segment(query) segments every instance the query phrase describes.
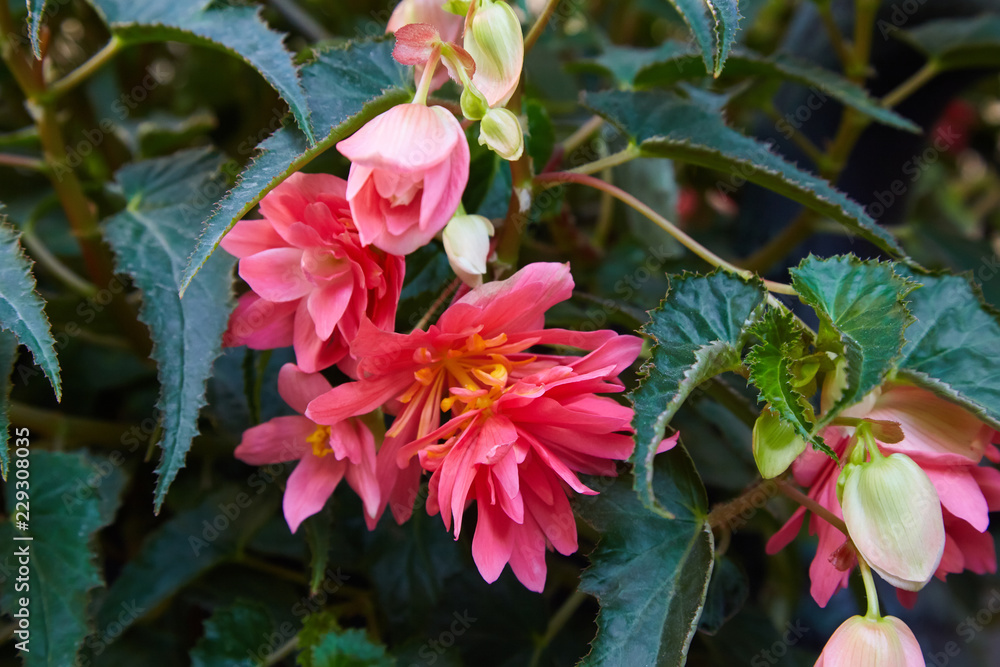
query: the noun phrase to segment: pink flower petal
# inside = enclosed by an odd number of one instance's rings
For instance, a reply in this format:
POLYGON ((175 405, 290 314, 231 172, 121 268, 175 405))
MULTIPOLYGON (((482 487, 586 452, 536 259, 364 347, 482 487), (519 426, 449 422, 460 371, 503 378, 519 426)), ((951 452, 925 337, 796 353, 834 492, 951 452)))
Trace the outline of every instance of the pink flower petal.
POLYGON ((240 443, 233 453, 236 458, 250 465, 266 465, 299 459, 312 450, 307 438, 316 430, 316 424, 302 416, 286 416, 276 418, 248 429, 244 432, 240 443))
POLYGON ((292 532, 296 532, 302 521, 321 510, 343 477, 348 464, 329 456, 318 457, 310 454, 304 456, 288 478, 283 501, 283 509, 286 520, 292 532))
POLYGON ((221 247, 234 257, 243 258, 270 249, 284 246, 285 243, 281 236, 276 233, 268 219, 242 220, 236 223, 223 238, 220 243, 221 247))
POLYGON ((284 247, 266 250, 239 260, 239 274, 261 298, 275 302, 284 302, 296 300, 308 294, 313 288, 313 283, 306 278, 301 269, 302 249, 284 247))
POLYGON ((288 362, 279 370, 278 383, 278 393, 288 405, 301 414, 305 413, 310 401, 331 390, 331 384, 321 375, 317 373, 308 373, 303 371, 294 364, 288 362))
POLYGON ((240 297, 237 307, 230 318, 227 330, 224 336, 224 345, 232 347, 246 345, 252 349, 264 350, 292 346, 294 326, 294 314, 297 306, 296 302, 277 303, 264 300, 251 292, 240 297))
MULTIPOLYGON (((481 504, 472 545, 473 558, 485 581, 492 583, 498 578, 511 556, 514 544, 512 529, 515 525, 499 508, 493 508, 486 504, 481 504)), ((477 493, 483 494, 486 489, 477 489, 477 493)))

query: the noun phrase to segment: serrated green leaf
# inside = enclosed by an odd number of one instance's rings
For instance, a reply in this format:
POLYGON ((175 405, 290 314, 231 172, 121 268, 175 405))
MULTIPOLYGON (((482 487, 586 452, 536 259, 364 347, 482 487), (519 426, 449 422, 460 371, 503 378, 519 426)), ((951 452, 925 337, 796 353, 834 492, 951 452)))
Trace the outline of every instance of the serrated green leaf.
POLYGON ((111 522, 125 480, 119 469, 114 468, 95 485, 93 481, 95 460, 83 454, 55 453, 32 449, 30 455, 30 501, 27 532, 17 529, 11 522, 23 518, 14 514, 25 506, 17 507, 16 486, 12 481, 5 486, 5 503, 11 519, 0 524, 0 537, 7 546, 0 560, 4 572, 2 606, 4 612, 10 614, 20 609, 20 598, 29 599, 30 640, 21 654, 25 667, 62 667, 75 664, 77 652, 92 629, 87 612, 91 591, 104 583, 95 561, 91 543, 97 531, 111 522), (28 549, 28 588, 17 588, 20 549, 28 549), (102 504, 107 501, 112 511, 102 511, 102 504), (27 535, 31 540, 19 540, 27 535))
POLYGON ((25 255, 19 243, 19 235, 0 218, 0 329, 5 329, 13 333, 21 344, 29 349, 36 364, 43 370, 55 393, 57 400, 61 400, 61 375, 50 325, 44 310, 44 303, 35 290, 36 284, 32 271, 32 263, 25 255))
POLYGON ((371 642, 363 630, 355 629, 351 629, 338 633, 332 633, 325 635, 311 651, 311 667, 395 667, 396 661, 386 653, 385 647, 371 642))
POLYGON ((105 627, 117 621, 124 629, 177 593, 184 586, 215 566, 234 555, 275 511, 280 501, 274 484, 267 485, 273 478, 259 474, 253 484, 244 489, 226 485, 209 495, 196 508, 179 513, 146 538, 137 555, 127 563, 111 586, 97 613, 98 627, 105 627), (118 617, 124 604, 141 610, 140 614, 123 621, 118 617))
MULTIPOLYGON (((728 58, 726 76, 769 78, 794 82, 828 96, 886 125, 914 133, 921 133, 920 127, 892 110, 884 107, 865 90, 836 73, 784 54, 765 57, 748 50, 736 50, 728 58)), ((665 45, 658 49, 646 51, 634 57, 630 70, 634 77, 626 82, 639 89, 671 85, 678 82, 708 76, 702 62, 692 50, 674 47, 668 49, 665 45)))
POLYGON ((10 457, 8 448, 10 423, 9 418, 9 401, 13 383, 12 374, 18 355, 18 341, 10 332, 0 330, 0 432, 3 436, 3 443, 0 449, 0 472, 5 482, 9 472, 10 457))
POLYGON ((41 22, 45 11, 47 0, 27 0, 27 6, 28 16, 27 16, 29 36, 33 54, 36 59, 41 59, 40 40, 40 34, 41 22))
POLYGON ((634 141, 646 156, 673 158, 732 174, 734 183, 740 184, 745 180, 763 186, 835 220, 857 235, 896 255, 905 254, 894 237, 871 218, 861 205, 834 188, 831 184, 797 167, 771 151, 764 145, 726 126, 719 114, 670 93, 658 91, 606 91, 585 96, 586 105, 617 126, 634 141))
POLYGON ((651 358, 640 371, 646 375, 630 397, 635 409, 633 424, 636 433, 635 470, 635 489, 645 506, 665 516, 670 514, 658 504, 653 487, 654 456, 672 417, 694 388, 711 377, 740 367, 742 350, 747 338, 747 329, 766 297, 761 282, 748 282, 719 270, 704 276, 686 274, 674 279, 667 295, 659 307, 650 312, 651 320, 643 329, 655 342, 651 358))
POLYGON ((792 313, 786 310, 772 309, 750 328, 750 333, 760 341, 752 347, 746 358, 746 364, 750 372, 750 379, 760 392, 760 400, 766 401, 784 420, 794 427, 797 433, 807 440, 812 438, 812 415, 804 396, 792 385, 794 378, 791 365, 804 351, 803 330, 792 313))
POLYGON ((882 383, 898 362, 904 342, 904 331, 913 319, 904 302, 905 296, 916 286, 895 273, 892 264, 873 261, 864 261, 852 256, 839 256, 823 259, 810 255, 791 271, 792 283, 803 302, 814 309, 821 322, 818 343, 822 346, 825 339, 839 346, 845 362, 845 383, 840 396, 814 424, 813 434, 832 420, 841 409, 857 402, 882 383))
POLYGON ((898 365, 900 377, 907 379, 965 407, 994 428, 1000 428, 1000 314, 983 301, 979 289, 967 277, 949 275, 931 276, 905 271, 905 276, 923 285, 908 295, 908 306, 916 321, 906 331, 906 342, 898 365))
POLYGON ((259 602, 248 600, 238 600, 231 605, 215 610, 210 618, 205 621, 203 635, 198 641, 191 653, 192 667, 257 667, 260 663, 252 657, 259 654, 263 644, 269 649, 275 648, 265 644, 267 637, 273 632, 274 621, 267 607, 259 602))
POLYGON ((577 512, 601 534, 601 540, 590 557, 591 565, 581 576, 580 590, 597 597, 601 607, 597 620, 598 630, 590 654, 580 663, 589 667, 631 665, 683 665, 701 614, 714 562, 714 545, 712 532, 707 522, 707 499, 703 485, 683 445, 678 444, 674 449, 657 457, 655 491, 657 502, 674 514, 675 520, 667 519, 643 506, 630 487, 627 477, 618 478, 597 497, 577 503, 577 512))
POLYGON ((186 266, 187 253, 197 236, 199 222, 203 220, 220 185, 217 176, 221 156, 206 150, 191 150, 169 157, 129 164, 115 175, 128 204, 125 210, 104 222, 105 236, 115 252, 119 269, 131 277, 144 296, 140 319, 149 327, 154 346, 151 356, 158 364, 161 389, 157 407, 161 414, 163 435, 159 445, 163 452, 157 471, 159 478, 153 499, 158 512, 171 483, 182 466, 197 431, 199 411, 205 404, 205 386, 214 361, 221 351, 221 340, 233 305, 231 292, 233 259, 222 253, 206 266, 182 300, 179 296, 180 280, 186 266))
POLYGON ((679 14, 692 31, 697 46, 707 71, 714 71, 716 59, 715 28, 706 9, 707 0, 669 0, 670 3, 679 14))
POLYGON ((941 70, 982 67, 1000 67, 1000 14, 983 14, 975 17, 944 19, 929 22, 907 31, 892 31, 897 36, 924 53, 941 70))
POLYGON ((291 54, 283 46, 283 35, 270 29, 260 16, 262 8, 243 6, 217 6, 210 0, 145 0, 139 3, 132 0, 87 0, 109 26, 113 35, 128 45, 165 41, 187 42, 209 47, 241 58, 257 71, 278 93, 289 106, 298 126, 311 143, 315 142, 308 104, 291 54))
POLYGON ((736 40, 736 34, 739 29, 739 22, 742 17, 738 7, 738 0, 708 0, 707 4, 715 20, 718 45, 713 73, 716 78, 721 74, 736 40))
POLYGON ((366 122, 394 105, 408 100, 412 77, 408 69, 401 66, 392 57, 393 41, 384 40, 350 43, 342 48, 325 51, 313 62, 301 69, 302 81, 312 113, 312 123, 320 140, 313 146, 297 128, 286 125, 260 144, 260 153, 242 173, 239 182, 218 204, 206 221, 181 283, 182 290, 186 290, 194 276, 212 254, 227 231, 246 214, 270 191, 317 156, 359 128, 366 122))

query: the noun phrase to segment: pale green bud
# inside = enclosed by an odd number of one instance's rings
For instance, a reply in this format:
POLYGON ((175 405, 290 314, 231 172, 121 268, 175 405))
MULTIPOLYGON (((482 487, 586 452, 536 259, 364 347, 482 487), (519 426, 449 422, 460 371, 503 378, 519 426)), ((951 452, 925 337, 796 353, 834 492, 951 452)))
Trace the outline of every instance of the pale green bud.
POLYGON ((480 215, 458 215, 451 219, 441 235, 450 266, 461 280, 472 288, 482 284, 482 276, 486 273, 490 242, 494 229, 489 220, 480 215))
POLYGON ((472 56, 476 64, 476 70, 472 80, 485 96, 491 106, 502 106, 509 100, 519 81, 523 64, 524 51, 523 36, 519 20, 511 7, 501 0, 482 0, 480 6, 475 9, 471 21, 465 32, 464 47, 472 56))
POLYGON ((504 108, 489 109, 481 120, 479 141, 479 145, 485 145, 505 159, 511 161, 519 159, 523 153, 524 143, 523 132, 517 117, 514 113, 504 108))
POLYGON ((762 478, 770 479, 782 474, 806 448, 806 440, 799 436, 792 425, 782 419, 767 406, 753 425, 752 444, 753 454, 762 478))

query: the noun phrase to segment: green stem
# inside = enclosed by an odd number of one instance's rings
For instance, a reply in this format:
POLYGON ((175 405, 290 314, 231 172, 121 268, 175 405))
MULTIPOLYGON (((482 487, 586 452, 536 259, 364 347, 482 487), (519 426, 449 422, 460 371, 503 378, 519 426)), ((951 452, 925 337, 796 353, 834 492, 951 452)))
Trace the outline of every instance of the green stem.
POLYGON ((90 298, 99 293, 97 287, 79 276, 57 258, 38 238, 33 231, 25 230, 22 235, 22 240, 33 259, 53 276, 75 292, 86 298, 90 298))
POLYGON ((125 44, 118 36, 113 35, 108 43, 81 65, 57 81, 49 85, 43 96, 46 101, 52 101, 64 95, 91 76, 108 62, 124 48, 125 44))
POLYGON ((936 61, 930 59, 923 67, 885 96, 882 100, 882 105, 888 108, 891 108, 896 106, 940 73, 939 67, 936 61))
POLYGON ((530 667, 537 667, 544 651, 555 637, 572 617, 580 606, 589 597, 577 589, 569 596, 551 618, 544 634, 537 642, 530 662, 530 667))
POLYGON ((561 147, 564 155, 570 154, 586 141, 591 135, 602 127, 605 121, 599 116, 595 115, 587 121, 562 142, 561 147))
MULTIPOLYGON (((569 182, 588 186, 601 191, 607 192, 651 220, 702 260, 713 266, 722 268, 747 280, 756 277, 752 272, 739 268, 723 259, 703 246, 664 217, 657 213, 642 201, 614 185, 588 175, 569 172, 553 172, 539 175, 534 178, 534 183, 542 189, 553 187, 569 182)), ((791 295, 797 294, 791 286, 764 280, 765 287, 772 292, 791 295)))
POLYGON ((423 70, 416 93, 412 101, 415 104, 419 104, 426 105, 432 80, 440 58, 440 48, 435 48, 423 70))
POLYGON ((43 173, 47 171, 47 166, 43 160, 35 158, 13 154, 0 153, 0 166, 6 166, 14 168, 23 168, 35 170, 43 173))
POLYGON ((796 219, 782 230, 779 234, 740 263, 743 268, 760 273, 766 272, 812 234, 814 225, 814 219, 810 208, 802 211, 796 219))
POLYGON ((866 618, 873 621, 880 621, 882 618, 879 604, 877 591, 871 569, 860 553, 856 556, 864 584, 868 603, 866 618))
POLYGON ((636 145, 631 145, 618 152, 569 170, 568 173, 585 174, 591 174, 605 170, 628 162, 641 156, 641 151, 636 145))
POLYGON ((561 0, 548 0, 540 15, 524 39, 524 53, 526 54, 530 51, 541 35, 558 5, 561 0))
POLYGON ((817 3, 818 8, 822 22, 841 65, 845 72, 850 68, 851 60, 850 50, 832 12, 832 4, 828 1, 817 3))
POLYGON ((263 664, 263 667, 272 667, 280 663, 298 647, 299 636, 297 634, 280 646, 271 654, 267 658, 263 664))

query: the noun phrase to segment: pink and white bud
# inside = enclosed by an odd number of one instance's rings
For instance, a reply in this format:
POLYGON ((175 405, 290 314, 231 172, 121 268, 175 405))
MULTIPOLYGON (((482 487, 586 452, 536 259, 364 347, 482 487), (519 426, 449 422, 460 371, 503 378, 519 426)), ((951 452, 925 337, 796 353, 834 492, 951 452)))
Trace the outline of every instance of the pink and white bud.
POLYGON ((514 113, 502 107, 487 110, 481 121, 479 141, 479 145, 485 145, 506 160, 511 161, 519 159, 523 153, 524 143, 523 132, 518 119, 514 113))
POLYGON ((854 616, 845 621, 834 633, 828 641, 814 667, 924 667, 925 663, 918 643, 911 630, 898 618, 891 616, 884 617, 876 620, 860 616, 854 616))
POLYGON ((490 249, 490 238, 494 233, 493 225, 485 217, 477 215, 461 215, 453 218, 444 229, 442 239, 449 263, 456 274, 463 282, 471 287, 476 287, 482 284, 482 276, 486 273, 488 256, 490 249))
POLYGON ((428 243, 448 222, 458 208, 469 174, 470 153, 464 131, 455 116, 441 107, 411 103, 396 106, 374 118, 350 137, 337 144, 338 150, 352 162, 346 195, 363 246, 373 245, 390 254, 405 255, 428 243))
POLYGON ((519 20, 510 6, 502 0, 481 0, 481 4, 473 12, 465 32, 464 47, 476 61, 476 71, 472 80, 475 85, 484 95, 492 107, 505 105, 512 95, 519 81, 523 65, 524 51, 523 36, 519 20))
POLYGON ((931 481, 921 467, 905 454, 897 453, 886 457, 880 455, 870 462, 854 466, 846 473, 841 504, 849 535, 863 557, 881 577, 897 588, 913 591, 921 590, 934 574, 941 560, 945 545, 945 532, 940 499, 931 481))
POLYGON ((402 65, 424 65, 433 55, 435 48, 439 48, 442 42, 438 30, 429 24, 417 23, 405 25, 395 32, 395 45, 393 51, 393 58, 402 65))

